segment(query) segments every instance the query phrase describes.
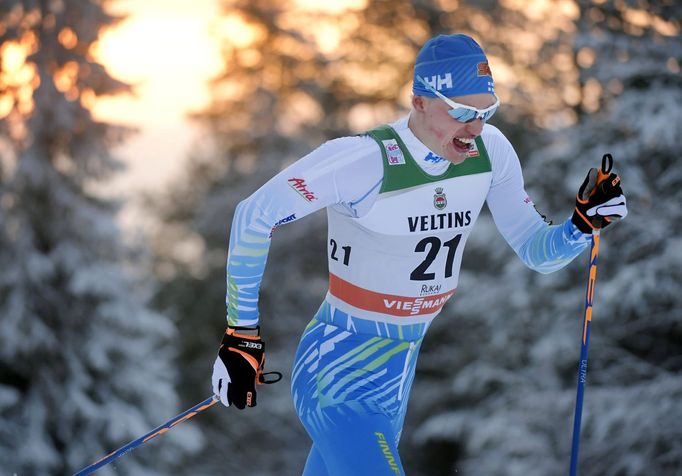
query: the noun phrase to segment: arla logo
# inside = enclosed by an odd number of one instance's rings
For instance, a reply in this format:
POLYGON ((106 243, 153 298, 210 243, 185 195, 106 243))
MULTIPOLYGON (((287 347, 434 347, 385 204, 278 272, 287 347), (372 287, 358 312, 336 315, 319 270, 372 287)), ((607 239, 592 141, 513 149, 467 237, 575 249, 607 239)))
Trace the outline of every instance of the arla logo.
POLYGON ((445 193, 443 192, 443 188, 439 187, 435 189, 434 201, 433 202, 435 208, 439 210, 443 210, 447 205, 447 201, 445 193))
POLYGON ((386 152, 387 160, 389 165, 400 165, 405 164, 405 159, 401 150, 396 140, 394 138, 389 140, 384 140, 382 141, 384 148, 386 152))
POLYGON ((318 198, 311 192, 307 189, 307 185, 305 184, 305 180, 300 178, 289 178, 288 181, 289 185, 300 195, 310 203, 318 198))

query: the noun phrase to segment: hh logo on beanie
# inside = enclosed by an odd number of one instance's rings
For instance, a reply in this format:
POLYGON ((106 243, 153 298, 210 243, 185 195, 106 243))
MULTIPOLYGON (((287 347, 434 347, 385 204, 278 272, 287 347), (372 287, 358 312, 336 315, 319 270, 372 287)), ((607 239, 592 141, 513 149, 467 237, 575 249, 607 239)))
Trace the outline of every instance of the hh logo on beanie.
POLYGON ((435 97, 434 93, 428 90, 416 77, 421 77, 431 86, 446 96, 451 97, 482 93, 494 94, 494 85, 491 71, 485 54, 480 46, 470 37, 466 35, 458 34, 456 35, 439 35, 429 40, 422 48, 417 56, 414 72, 413 93, 418 96, 426 96, 435 97))

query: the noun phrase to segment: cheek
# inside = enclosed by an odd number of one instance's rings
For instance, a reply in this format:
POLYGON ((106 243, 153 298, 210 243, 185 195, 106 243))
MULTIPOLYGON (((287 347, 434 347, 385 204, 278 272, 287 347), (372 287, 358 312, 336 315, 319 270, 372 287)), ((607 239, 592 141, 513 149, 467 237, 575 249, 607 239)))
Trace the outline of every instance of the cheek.
POLYGON ((444 141, 445 140, 447 135, 445 131, 438 129, 433 129, 432 132, 435 138, 440 142, 444 141))
POLYGON ((452 132, 448 129, 447 124, 452 120, 446 113, 444 118, 442 114, 437 115, 432 115, 428 124, 428 128, 434 138, 441 142, 446 140, 450 137, 452 132))

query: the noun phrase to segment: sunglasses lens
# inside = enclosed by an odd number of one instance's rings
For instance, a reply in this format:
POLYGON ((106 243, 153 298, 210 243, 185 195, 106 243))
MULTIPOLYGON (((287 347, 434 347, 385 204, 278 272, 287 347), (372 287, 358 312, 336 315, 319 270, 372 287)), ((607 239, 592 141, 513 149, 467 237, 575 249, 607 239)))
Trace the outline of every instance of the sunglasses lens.
POLYGON ((473 121, 479 117, 485 121, 486 121, 493 116, 497 109, 495 108, 482 114, 481 114, 474 110, 466 108, 460 107, 456 107, 448 110, 448 114, 456 120, 463 123, 469 123, 473 121))
POLYGON ((485 113, 484 113, 482 117, 484 121, 486 121, 492 117, 495 113, 497 109, 497 107, 493 109, 485 113))
POLYGON ((499 100, 498 98, 494 108, 482 113, 478 110, 465 107, 456 107, 454 103, 450 101, 440 93, 432 86, 422 78, 418 76, 418 80, 430 91, 447 103, 451 108, 448 112, 449 115, 456 120, 463 123, 469 123, 480 117, 484 121, 486 121, 493 116, 496 111, 499 104, 499 100))
POLYGON ((461 108, 453 108, 448 111, 449 115, 459 122, 468 123, 476 119, 477 112, 473 110, 465 108, 461 108))

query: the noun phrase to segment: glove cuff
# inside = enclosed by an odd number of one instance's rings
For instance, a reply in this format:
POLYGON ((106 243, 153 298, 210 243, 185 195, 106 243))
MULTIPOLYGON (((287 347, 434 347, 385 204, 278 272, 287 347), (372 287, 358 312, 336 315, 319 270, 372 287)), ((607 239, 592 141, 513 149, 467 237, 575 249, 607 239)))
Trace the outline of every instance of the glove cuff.
POLYGON ((225 331, 225 335, 239 337, 248 339, 260 336, 260 326, 253 327, 239 326, 228 326, 225 331))
POLYGON ((591 234, 595 228, 591 221, 578 210, 579 209, 575 207, 571 220, 576 227, 582 232, 586 234, 591 234))

